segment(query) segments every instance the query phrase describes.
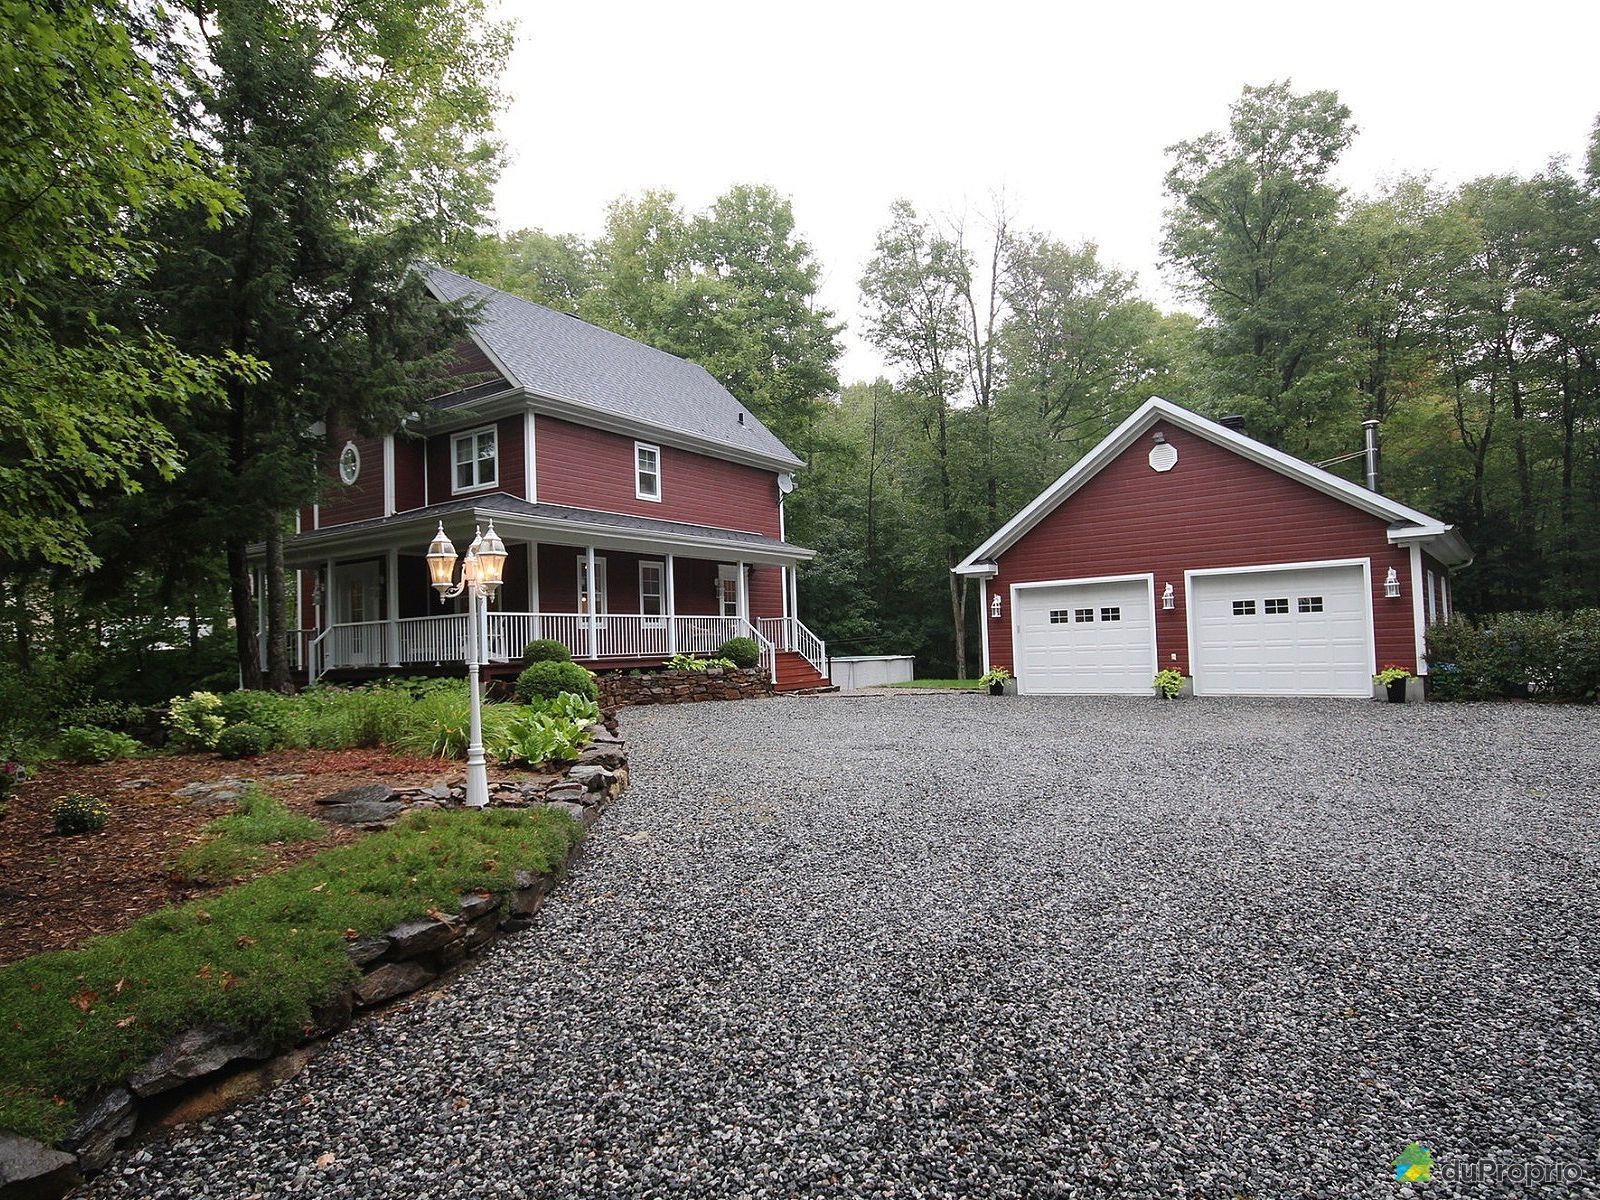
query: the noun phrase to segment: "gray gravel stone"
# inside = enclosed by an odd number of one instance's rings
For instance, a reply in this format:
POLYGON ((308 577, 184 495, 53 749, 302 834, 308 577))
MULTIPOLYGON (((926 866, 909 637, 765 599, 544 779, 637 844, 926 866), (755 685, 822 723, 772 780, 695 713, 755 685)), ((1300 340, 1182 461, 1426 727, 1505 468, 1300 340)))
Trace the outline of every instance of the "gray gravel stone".
POLYGON ((295 1082, 114 1162, 91 1195, 155 1200, 303 1196, 406 1200, 493 1197, 1394 1197, 1393 1159, 1413 1139, 1432 1147, 1437 1169, 1419 1197, 1600 1196, 1600 870, 1600 709, 1194 700, 843 697, 633 709, 625 718, 634 784, 592 832, 574 872, 525 933, 499 941, 436 997, 342 1032, 295 1082), (1511 1168, 1545 1161, 1582 1167, 1585 1178, 1546 1190, 1444 1179, 1446 1164, 1511 1168))

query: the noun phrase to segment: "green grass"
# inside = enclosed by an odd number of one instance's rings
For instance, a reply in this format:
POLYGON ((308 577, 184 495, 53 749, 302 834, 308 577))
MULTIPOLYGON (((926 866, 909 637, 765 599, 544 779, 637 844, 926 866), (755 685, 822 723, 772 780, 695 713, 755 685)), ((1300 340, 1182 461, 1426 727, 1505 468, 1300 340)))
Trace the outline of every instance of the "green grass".
POLYGON ((955 679, 917 679, 905 682, 874 685, 874 687, 889 688, 944 689, 977 690, 981 686, 976 679, 959 680, 955 679))
POLYGON ((274 859, 270 846, 299 844, 322 839, 326 831, 320 822, 294 811, 259 788, 250 788, 240 800, 238 811, 208 823, 202 832, 208 835, 206 839, 183 850, 172 865, 173 872, 184 882, 221 882, 240 878, 274 859))
MULTIPOLYGON (((478 889, 509 891, 515 870, 556 871, 582 832, 576 821, 547 811, 414 812, 390 830, 321 854, 302 865, 188 904, 154 912, 123 932, 94 939, 79 950, 42 954, 0 969, 0 1128, 50 1142, 70 1128, 76 1102, 95 1089, 125 1079, 173 1035, 198 1023, 214 1021, 267 1035, 280 1046, 300 1040, 317 1006, 330 1000, 356 973, 344 950, 349 938, 377 932, 433 909, 452 911, 462 893, 478 889)), ((241 813, 243 828, 267 820, 241 813)))

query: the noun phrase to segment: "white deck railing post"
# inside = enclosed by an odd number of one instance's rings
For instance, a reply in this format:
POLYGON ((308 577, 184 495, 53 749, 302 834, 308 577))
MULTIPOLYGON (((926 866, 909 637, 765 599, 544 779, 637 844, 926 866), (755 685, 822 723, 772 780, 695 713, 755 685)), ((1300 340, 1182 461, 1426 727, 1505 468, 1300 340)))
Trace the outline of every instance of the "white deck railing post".
POLYGON ((669 656, 677 654, 677 632, 675 586, 675 560, 671 552, 664 555, 664 589, 667 636, 667 649, 669 656))

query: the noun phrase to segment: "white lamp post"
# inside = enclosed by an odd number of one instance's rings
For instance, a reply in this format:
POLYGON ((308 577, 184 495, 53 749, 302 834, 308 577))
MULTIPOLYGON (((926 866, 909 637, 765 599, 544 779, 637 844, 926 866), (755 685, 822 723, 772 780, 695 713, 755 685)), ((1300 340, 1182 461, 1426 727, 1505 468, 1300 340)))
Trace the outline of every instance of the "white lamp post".
POLYGON ((471 807, 485 807, 488 803, 487 771, 481 730, 480 667, 486 662, 487 604, 502 582, 507 551, 503 542, 494 531, 491 519, 487 533, 479 531, 461 562, 461 578, 459 583, 454 582, 457 554, 441 523, 426 555, 432 584, 439 592, 442 602, 466 593, 468 600, 469 633, 467 654, 470 694, 470 721, 465 804, 471 807))

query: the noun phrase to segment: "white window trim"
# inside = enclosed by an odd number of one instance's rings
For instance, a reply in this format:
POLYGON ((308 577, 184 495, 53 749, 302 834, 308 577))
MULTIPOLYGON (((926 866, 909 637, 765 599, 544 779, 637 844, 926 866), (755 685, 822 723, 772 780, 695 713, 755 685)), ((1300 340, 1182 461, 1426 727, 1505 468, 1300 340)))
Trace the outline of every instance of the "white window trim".
POLYGON ((743 616, 739 611, 739 569, 737 564, 719 563, 717 579, 717 617, 727 619, 730 615, 725 610, 726 598, 723 584, 731 582, 735 584, 735 596, 733 617, 743 616))
POLYGON ((640 559, 638 563, 639 610, 641 618, 641 624, 647 627, 658 628, 665 626, 667 611, 667 598, 665 560, 640 559), (645 590, 644 585, 646 568, 654 567, 659 573, 662 614, 656 615, 647 614, 645 610, 645 590))
POLYGON ((461 431, 451 435, 449 458, 449 467, 452 495, 465 494, 485 491, 499 486, 498 467, 501 447, 497 425, 492 424, 472 429, 461 431), (460 441, 473 438, 474 465, 479 461, 476 456, 476 438, 485 433, 493 433, 495 437, 494 477, 486 482, 480 482, 467 487, 457 486, 457 468, 459 464, 457 456, 457 446, 460 441))
POLYGON ((662 453, 659 445, 640 441, 634 441, 634 466, 636 499, 658 503, 662 502, 663 483, 662 478, 662 453), (646 494, 641 485, 642 473, 639 466, 639 454, 640 450, 648 450, 654 453, 656 466, 654 474, 656 486, 655 494, 646 494))

